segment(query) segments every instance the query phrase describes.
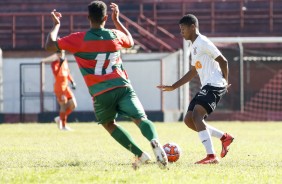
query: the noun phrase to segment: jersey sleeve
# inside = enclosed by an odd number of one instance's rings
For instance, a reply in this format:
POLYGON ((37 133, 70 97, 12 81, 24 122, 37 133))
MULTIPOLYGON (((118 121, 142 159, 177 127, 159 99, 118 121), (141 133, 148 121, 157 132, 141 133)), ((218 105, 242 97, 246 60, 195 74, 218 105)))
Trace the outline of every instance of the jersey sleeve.
POLYGON ((122 47, 126 48, 130 48, 132 46, 128 37, 122 32, 118 30, 114 29, 113 28, 113 32, 116 34, 117 38, 119 41, 122 47))
POLYGON ((205 45, 205 52, 209 55, 214 59, 223 54, 221 54, 221 53, 215 45, 210 40, 206 40, 206 43, 202 44, 205 45))
POLYGON ((79 51, 82 44, 80 43, 83 41, 85 33, 83 32, 76 32, 78 33, 73 33, 69 35, 58 39, 57 41, 57 45, 60 50, 64 50, 68 51, 72 53, 75 53, 79 51))

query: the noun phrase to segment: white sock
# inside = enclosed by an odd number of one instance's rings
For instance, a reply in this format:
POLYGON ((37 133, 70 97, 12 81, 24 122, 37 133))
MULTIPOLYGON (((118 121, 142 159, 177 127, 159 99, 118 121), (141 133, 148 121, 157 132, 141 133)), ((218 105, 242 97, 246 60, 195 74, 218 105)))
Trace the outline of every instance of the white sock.
POLYGON ((198 132, 199 137, 206 150, 207 154, 215 154, 215 153, 211 139, 211 137, 209 133, 209 131, 205 130, 198 132))
POLYGON ((222 132, 222 131, 215 128, 207 124, 206 123, 206 127, 210 134, 212 136, 220 139, 224 134, 224 132, 222 132))

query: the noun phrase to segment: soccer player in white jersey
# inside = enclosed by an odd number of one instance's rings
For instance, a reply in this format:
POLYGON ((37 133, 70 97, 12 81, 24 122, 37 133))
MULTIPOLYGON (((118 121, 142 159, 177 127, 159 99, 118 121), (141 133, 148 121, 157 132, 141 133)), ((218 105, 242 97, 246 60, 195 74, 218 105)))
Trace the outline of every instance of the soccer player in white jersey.
POLYGON ((215 128, 206 123, 205 118, 214 111, 218 103, 224 94, 226 93, 229 86, 228 81, 228 62, 226 59, 212 42, 204 36, 200 34, 198 20, 193 14, 187 14, 180 19, 179 23, 181 34, 184 39, 192 42, 192 48, 191 52, 192 58, 191 68, 184 76, 172 85, 159 85, 158 88, 164 91, 173 91, 191 80, 198 74, 201 82, 202 88, 191 101, 184 119, 185 124, 191 129, 198 132, 199 137, 207 152, 207 156, 203 159, 194 164, 216 164, 220 162, 215 152, 212 141, 211 136, 221 139, 222 145, 221 158, 225 157, 234 138, 229 134, 215 128))

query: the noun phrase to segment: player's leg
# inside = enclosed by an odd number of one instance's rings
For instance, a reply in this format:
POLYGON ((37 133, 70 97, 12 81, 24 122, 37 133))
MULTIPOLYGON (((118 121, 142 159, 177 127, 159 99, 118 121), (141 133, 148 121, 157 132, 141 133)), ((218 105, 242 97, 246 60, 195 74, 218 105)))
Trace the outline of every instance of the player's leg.
POLYGON ((131 136, 127 131, 115 122, 115 119, 117 115, 117 106, 118 102, 119 94, 122 88, 118 88, 113 90, 112 90, 102 94, 95 97, 94 102, 95 115, 100 124, 104 125, 103 126, 116 141, 121 145, 131 152, 136 156, 143 159, 144 163, 150 159, 148 155, 140 149, 131 136))
POLYGON ((210 125, 205 122, 206 127, 212 137, 216 137, 216 138, 220 139, 222 146, 221 154, 221 158, 225 157, 229 150, 229 147, 232 142, 233 142, 234 138, 233 136, 227 133, 225 133, 222 131, 210 125))
POLYGON ((184 118, 184 122, 188 127, 189 128, 195 131, 197 131, 197 130, 194 124, 193 120, 193 116, 191 115, 193 115, 193 111, 188 110, 184 118))
POLYGON ((69 114, 73 112, 77 105, 75 97, 72 92, 69 88, 66 88, 68 89, 63 92, 62 93, 65 98, 66 99, 62 100, 61 105, 60 118, 62 122, 62 130, 73 130, 68 126, 67 125, 67 121, 69 114))
POLYGON ((142 163, 148 163, 151 159, 149 155, 141 150, 127 131, 120 126, 114 121, 112 121, 107 123, 102 124, 103 126, 111 135, 118 143, 131 152, 139 159, 133 163, 133 167, 134 169, 138 169, 142 163))
MULTIPOLYGON (((206 126, 206 128, 209 132, 212 137, 216 137, 216 138, 220 139, 222 145, 221 158, 225 157, 229 149, 230 144, 232 143, 234 139, 233 136, 218 129, 206 123, 205 120, 203 120, 206 126)), ((190 112, 189 110, 185 116, 184 121, 187 126, 191 129, 195 131, 197 131, 195 126, 193 122, 192 114, 191 110, 190 112)))
POLYGON ((75 98, 72 98, 68 99, 66 106, 66 114, 67 116, 73 112, 73 111, 77 106, 76 99, 75 98))
MULTIPOLYGON (((214 137, 221 139, 224 137, 224 132, 220 131, 222 130, 217 129, 214 127, 206 123, 205 120, 203 120, 205 124, 207 129, 210 133, 211 136, 214 137)), ((187 126, 191 129, 195 131, 197 131, 197 130, 193 122, 193 118, 192 118, 194 106, 191 111, 190 109, 189 111, 189 107, 188 110, 184 118, 184 121, 187 126)))
POLYGON ((122 98, 119 103, 119 113, 124 115, 130 117, 139 128, 142 134, 146 139, 150 141, 152 147, 157 160, 158 165, 162 168, 166 168, 168 163, 167 157, 164 151, 162 146, 159 141, 156 129, 153 123, 148 119, 147 118, 143 107, 134 90, 133 89, 128 87, 127 89, 126 87, 122 98))
POLYGON ((134 141, 133 139, 127 131, 115 122, 115 120, 113 120, 107 123, 104 123, 102 124, 103 126, 111 135, 117 142, 130 151, 135 155, 139 156, 139 157, 141 156, 143 152, 142 151, 137 145, 134 141))
POLYGON ((197 128, 196 128, 194 123, 193 120, 193 111, 195 107, 196 103, 196 98, 199 93, 197 93, 194 98, 190 101, 187 112, 184 118, 184 122, 187 126, 189 128, 197 132, 197 128))
POLYGON ((134 123, 138 126, 143 136, 150 142, 159 167, 163 169, 167 167, 168 163, 168 160, 164 150, 159 140, 156 129, 153 123, 153 122, 146 118, 142 118, 140 119, 132 119, 134 123))
POLYGON ((223 134, 223 132, 209 125, 208 126, 204 120, 204 119, 208 114, 212 113, 215 109, 218 103, 222 97, 226 92, 226 88, 224 87, 218 87, 208 86, 208 85, 203 87, 199 93, 195 96, 195 104, 197 104, 201 106, 205 109, 207 113, 202 120, 203 124, 205 124, 206 130, 208 130, 211 135, 221 139, 222 145, 221 157, 224 157, 227 153, 229 149, 229 146, 232 142, 234 138, 228 134, 227 133, 223 134))
POLYGON ((66 96, 65 98, 66 100, 62 101, 59 102, 60 108, 60 112, 59 114, 62 125, 61 131, 62 130, 66 130, 67 118, 66 111, 66 107, 67 101, 66 96))
MULTIPOLYGON (((226 92, 226 88, 224 87, 218 87, 208 86, 207 90, 208 92, 206 96, 203 97, 206 98, 207 103, 205 108, 206 108, 209 114, 214 111, 218 103, 223 96, 226 92)), ((221 157, 221 158, 225 157, 228 152, 230 144, 232 143, 234 139, 231 135, 220 130, 210 125, 206 124, 206 126, 212 136, 216 137, 220 139, 222 144, 221 157)))
POLYGON ((216 156, 215 152, 211 138, 209 131, 206 128, 206 126, 204 122, 204 118, 207 114, 207 112, 205 108, 200 105, 196 105, 193 111, 193 116, 192 114, 193 121, 198 133, 200 139, 206 150, 207 156, 207 157, 195 163, 198 164, 214 164, 219 162, 216 156))
POLYGON ((59 129, 62 130, 65 126, 65 121, 66 117, 65 116, 67 115, 65 115, 67 99, 63 92, 61 91, 55 91, 55 96, 56 94, 57 101, 59 105, 59 116, 55 117, 55 119, 54 119, 57 124, 59 129))
POLYGON ((223 134, 224 136, 224 132, 208 124, 204 121, 204 122, 206 126, 206 127, 210 133, 210 135, 219 139, 222 138, 223 134))
POLYGON ((66 112, 67 117, 77 106, 76 98, 75 97, 73 93, 70 89, 71 88, 67 88, 66 93, 65 91, 65 96, 67 97, 66 112))
POLYGON ((61 93, 62 97, 64 97, 60 100, 59 105, 60 103, 60 118, 62 122, 62 130, 66 130, 68 131, 72 130, 67 124, 68 115, 75 109, 77 105, 76 100, 72 92, 68 87, 66 90, 61 93))
POLYGON ((124 88, 124 92, 122 97, 119 102, 118 107, 118 113, 125 116, 130 117, 133 121, 140 129, 142 134, 146 139, 150 141, 153 139, 157 139, 158 137, 157 132, 153 123, 149 119, 148 120, 143 107, 135 92, 132 88, 126 87, 128 88, 124 88))
POLYGON ((138 126, 142 134, 150 143, 152 148, 158 164, 160 168, 164 169, 167 167, 168 163, 167 155, 166 155, 161 143, 160 143, 155 126, 154 126, 153 122, 146 118, 143 118, 139 119, 133 119, 134 123, 138 126))

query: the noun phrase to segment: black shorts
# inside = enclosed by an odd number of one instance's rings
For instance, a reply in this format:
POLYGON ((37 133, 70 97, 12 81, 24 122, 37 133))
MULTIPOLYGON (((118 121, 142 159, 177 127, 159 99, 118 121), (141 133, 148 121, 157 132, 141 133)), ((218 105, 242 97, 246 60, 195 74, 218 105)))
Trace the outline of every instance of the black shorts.
POLYGON ((226 87, 216 87, 208 85, 205 85, 195 96, 191 101, 188 108, 188 111, 193 111, 196 104, 200 105, 205 108, 208 114, 212 113, 215 109, 218 103, 222 97, 226 92, 226 87))

